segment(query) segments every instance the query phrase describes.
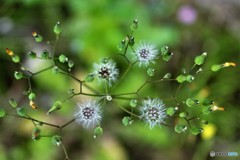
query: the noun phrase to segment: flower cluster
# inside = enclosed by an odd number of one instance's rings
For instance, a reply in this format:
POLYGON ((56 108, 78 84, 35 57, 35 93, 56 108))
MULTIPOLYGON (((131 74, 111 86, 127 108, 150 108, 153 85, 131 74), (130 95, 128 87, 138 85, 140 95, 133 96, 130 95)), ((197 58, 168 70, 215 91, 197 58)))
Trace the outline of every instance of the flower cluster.
POLYGON ((136 51, 132 53, 137 57, 135 57, 139 63, 139 66, 147 66, 151 63, 154 63, 154 60, 157 58, 158 54, 158 50, 155 45, 149 42, 148 43, 144 42, 142 42, 136 47, 136 51))
POLYGON ((141 109, 141 115, 140 117, 146 121, 149 125, 150 129, 154 128, 155 125, 159 125, 164 122, 164 120, 167 116, 165 110, 166 112, 166 110, 163 103, 160 99, 156 98, 154 99, 148 99, 143 101, 142 105, 140 111, 141 109))
POLYGON ((88 100, 82 103, 78 103, 78 107, 79 107, 77 112, 76 112, 74 116, 75 116, 75 121, 83 126, 83 128, 90 129, 88 128, 93 128, 99 124, 102 118, 101 109, 100 111, 100 106, 96 101, 90 100, 88 100))
POLYGON ((109 85, 110 85, 115 82, 116 82, 117 78, 119 74, 119 72, 117 68, 116 69, 116 64, 113 60, 105 58, 106 59, 101 60, 101 62, 99 63, 95 63, 94 66, 94 70, 93 75, 99 79, 100 81, 103 80, 107 81, 109 85))

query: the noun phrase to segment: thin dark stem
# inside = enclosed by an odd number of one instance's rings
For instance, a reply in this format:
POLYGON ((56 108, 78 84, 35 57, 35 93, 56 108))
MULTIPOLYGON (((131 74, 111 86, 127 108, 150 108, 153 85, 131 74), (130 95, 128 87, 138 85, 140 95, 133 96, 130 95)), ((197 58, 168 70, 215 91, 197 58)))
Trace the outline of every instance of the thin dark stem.
POLYGON ((25 117, 17 115, 6 114, 6 115, 11 116, 17 117, 20 118, 29 120, 43 124, 57 128, 61 128, 59 127, 61 126, 53 124, 46 122, 42 121, 29 117, 25 117))
POLYGON ((60 126, 61 130, 62 129, 69 125, 70 124, 75 121, 75 118, 73 118, 73 119, 60 126))
POLYGON ((65 160, 70 160, 70 159, 67 152, 64 144, 63 143, 63 139, 61 142, 61 145, 65 155, 65 160))
POLYGON ((37 72, 31 74, 33 75, 29 76, 32 77, 36 75, 46 71, 54 67, 54 65, 52 65, 48 67, 37 72))

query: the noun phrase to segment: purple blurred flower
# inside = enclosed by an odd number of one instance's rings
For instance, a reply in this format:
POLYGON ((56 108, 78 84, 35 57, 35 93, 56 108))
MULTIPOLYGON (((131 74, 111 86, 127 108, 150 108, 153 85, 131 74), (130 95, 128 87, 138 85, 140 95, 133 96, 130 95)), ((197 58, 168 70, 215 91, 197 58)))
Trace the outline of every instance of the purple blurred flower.
POLYGON ((189 5, 185 5, 181 7, 180 7, 178 11, 177 16, 179 21, 185 24, 191 24, 195 22, 197 17, 197 13, 196 9, 189 5))

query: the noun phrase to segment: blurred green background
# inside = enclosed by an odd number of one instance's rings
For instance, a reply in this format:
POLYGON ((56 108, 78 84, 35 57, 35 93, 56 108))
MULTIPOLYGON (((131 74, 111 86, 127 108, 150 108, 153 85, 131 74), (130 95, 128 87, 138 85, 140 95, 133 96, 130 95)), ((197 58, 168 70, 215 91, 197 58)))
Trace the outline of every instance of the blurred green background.
MULTIPOLYGON (((21 94, 28 86, 25 80, 15 81, 13 74, 15 70, 19 70, 18 65, 12 63, 5 52, 5 48, 10 48, 17 54, 21 55, 24 64, 34 71, 44 68, 48 65, 41 61, 31 60, 26 56, 29 51, 34 51, 39 54, 45 49, 51 49, 47 44, 35 42, 31 34, 34 31, 38 32, 47 40, 54 40, 53 26, 60 20, 63 31, 57 47, 57 54, 63 53, 75 61, 75 66, 73 73, 82 80, 92 69, 92 64, 102 57, 107 56, 116 59, 121 74, 126 68, 126 64, 121 57, 117 56, 117 46, 126 35, 130 33, 130 27, 134 18, 139 20, 139 28, 134 34, 137 43, 143 40, 154 42, 159 48, 164 45, 168 45, 174 53, 173 59, 167 63, 162 61, 157 65, 159 77, 170 71, 174 77, 182 73, 181 68, 189 69, 193 63, 194 57, 204 52, 208 52, 207 63, 203 66, 204 70, 191 85, 184 85, 176 97, 181 101, 185 101, 189 96, 201 99, 208 98, 213 99, 218 106, 223 106, 225 111, 213 112, 206 118, 210 124, 206 126, 205 131, 202 135, 194 136, 188 133, 176 134, 174 128, 160 127, 150 130, 141 122, 135 121, 132 126, 123 127, 121 120, 125 113, 110 104, 104 106, 104 116, 102 124, 105 133, 100 137, 94 140, 92 131, 86 131, 74 123, 67 127, 63 132, 63 136, 66 147, 72 160, 157 160, 161 159, 168 160, 176 159, 180 160, 191 159, 197 160, 212 159, 209 155, 209 151, 236 152, 240 155, 240 111, 239 107, 240 103, 239 67, 224 69, 217 73, 208 71, 212 64, 222 63, 230 61, 239 64, 240 52, 240 22, 239 17, 240 1, 230 0, 224 2, 215 0, 194 0, 190 1, 184 0, 130 0, 126 1, 112 0, 77 0, 67 1, 61 0, 57 1, 39 0, 0 0, 0 65, 1 69, 0 76, 0 105, 10 113, 13 111, 8 103, 8 99, 15 98, 23 105, 27 105, 27 98, 21 94)), ((53 146, 50 139, 46 138, 36 141, 31 141, 32 122, 12 117, 6 117, 0 120, 0 160, 54 160, 64 159, 64 155, 60 147, 53 146)), ((37 104, 42 107, 36 111, 28 110, 35 118, 54 123, 61 124, 71 119, 76 109, 76 102, 88 97, 84 96, 77 97, 67 103, 62 110, 51 116, 46 116, 46 112, 53 102, 68 97, 67 90, 73 88, 78 89, 77 84, 69 78, 61 75, 56 75, 49 71, 33 78, 33 89, 37 95, 37 104)), ((146 75, 142 70, 135 66, 130 73, 115 92, 130 92, 135 90, 145 81, 146 75)), ((164 82, 159 84, 149 85, 141 91, 141 95, 169 99, 176 87, 175 83, 164 82)), ((56 131, 50 128, 43 127, 43 133, 50 134, 56 131)), ((96 83, 92 85, 101 91, 101 87, 96 83)), ((128 102, 121 102, 122 106, 127 106, 128 102)), ((165 102, 167 107, 173 104, 165 102)))

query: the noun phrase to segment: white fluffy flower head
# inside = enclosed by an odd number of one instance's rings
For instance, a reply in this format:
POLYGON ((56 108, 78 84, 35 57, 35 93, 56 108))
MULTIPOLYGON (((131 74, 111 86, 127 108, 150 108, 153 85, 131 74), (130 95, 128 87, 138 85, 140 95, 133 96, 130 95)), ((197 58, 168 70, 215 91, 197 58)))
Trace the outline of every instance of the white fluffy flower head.
POLYGON ((75 120, 77 123, 83 126, 83 128, 90 129, 88 128, 93 128, 99 124, 102 118, 100 107, 100 106, 96 101, 92 100, 86 100, 85 102, 79 103, 78 104, 78 111, 74 114, 75 120))
POLYGON ((151 130, 155 125, 159 125, 165 121, 163 120, 167 117, 166 112, 166 110, 163 103, 160 99, 156 98, 154 99, 148 99, 143 101, 141 108, 141 115, 140 117, 144 119, 148 124, 151 130))
POLYGON ((154 63, 154 61, 157 57, 158 53, 158 49, 155 47, 157 46, 149 42, 141 42, 137 47, 134 53, 134 54, 139 62, 139 66, 147 66, 151 63, 154 63))
POLYGON ((106 59, 101 60, 101 62, 97 64, 96 62, 94 65, 94 73, 93 73, 99 80, 103 80, 107 81, 110 86, 114 81, 115 83, 119 74, 119 72, 117 68, 116 69, 116 64, 113 60, 105 58, 106 59))

